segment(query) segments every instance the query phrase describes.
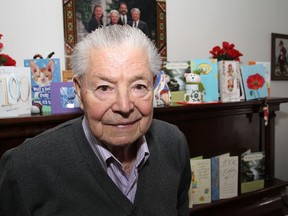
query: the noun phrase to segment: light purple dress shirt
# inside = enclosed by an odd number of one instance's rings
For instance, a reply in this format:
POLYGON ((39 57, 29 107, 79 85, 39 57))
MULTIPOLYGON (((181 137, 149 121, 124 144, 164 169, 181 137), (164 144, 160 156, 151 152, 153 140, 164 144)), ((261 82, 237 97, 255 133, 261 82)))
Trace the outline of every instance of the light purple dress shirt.
POLYGON ((95 153, 101 163, 103 168, 109 176, 117 186, 122 193, 133 203, 134 201, 137 189, 138 172, 147 160, 149 156, 149 151, 145 136, 142 137, 137 143, 138 148, 135 162, 129 176, 127 176, 121 163, 100 141, 95 138, 88 125, 86 117, 84 116, 82 123, 85 135, 88 140, 91 147, 95 153))

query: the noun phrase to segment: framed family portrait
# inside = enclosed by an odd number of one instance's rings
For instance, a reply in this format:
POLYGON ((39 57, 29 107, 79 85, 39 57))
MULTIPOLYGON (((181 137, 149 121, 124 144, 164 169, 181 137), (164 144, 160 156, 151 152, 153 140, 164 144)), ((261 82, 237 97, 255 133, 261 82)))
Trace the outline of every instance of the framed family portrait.
POLYGON ((149 33, 149 37, 153 42, 157 48, 162 58, 166 59, 167 54, 166 33, 166 0, 147 0, 143 1, 125 0, 63 0, 64 36, 66 70, 71 70, 71 54, 76 43, 80 41, 91 31, 90 24, 94 16, 95 6, 100 6, 102 11, 101 26, 109 25, 111 21, 110 14, 109 14, 111 10, 115 10, 120 11, 120 6, 123 2, 126 6, 128 11, 127 15, 131 20, 131 8, 138 8, 140 11, 140 20, 144 22, 148 25, 149 33))
POLYGON ((271 80, 288 80, 288 55, 287 51, 288 47, 288 35, 275 33, 272 33, 271 42, 271 80))

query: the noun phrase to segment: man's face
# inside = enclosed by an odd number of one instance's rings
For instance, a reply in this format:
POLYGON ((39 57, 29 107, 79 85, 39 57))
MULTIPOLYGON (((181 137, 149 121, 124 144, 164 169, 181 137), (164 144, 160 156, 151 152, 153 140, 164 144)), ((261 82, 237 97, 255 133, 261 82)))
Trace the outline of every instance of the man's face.
POLYGON ((134 21, 138 21, 140 18, 140 13, 136 11, 133 11, 131 14, 133 22, 134 21))
POLYGON ((120 14, 124 15, 127 14, 128 10, 126 5, 125 4, 121 4, 119 8, 119 10, 120 14))
POLYGON ((94 50, 90 51, 90 69, 76 84, 76 88, 81 101, 81 106, 88 120, 89 126, 96 138, 109 147, 124 146, 134 143, 137 139, 146 133, 151 123, 153 114, 153 77, 148 64, 147 54, 142 50, 123 46, 117 47, 94 50))

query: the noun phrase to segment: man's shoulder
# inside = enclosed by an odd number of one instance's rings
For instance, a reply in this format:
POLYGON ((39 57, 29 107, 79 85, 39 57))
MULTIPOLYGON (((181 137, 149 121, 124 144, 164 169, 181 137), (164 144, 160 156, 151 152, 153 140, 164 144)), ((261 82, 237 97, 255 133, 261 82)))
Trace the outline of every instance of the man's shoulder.
POLYGON ((151 134, 152 133, 170 136, 173 135, 171 136, 182 134, 182 133, 176 125, 160 120, 156 119, 153 119, 150 129, 151 134))
POLYGON ((143 21, 144 20, 139 20, 139 24, 143 25, 147 25, 148 26, 147 22, 143 21))
POLYGON ((13 174, 19 183, 24 184, 30 184, 33 178, 38 177, 45 179, 48 179, 51 175, 53 176, 64 167, 69 167, 75 169, 75 162, 79 160, 80 156, 77 143, 78 138, 80 133, 77 132, 81 125, 81 117, 64 123, 54 128, 48 130, 32 138, 26 140, 25 142, 18 146, 5 152, 1 160, 4 165, 11 170, 13 170, 13 174))
POLYGON ((60 124, 60 125, 57 126, 47 130, 42 133, 38 135, 31 139, 36 139, 42 137, 48 136, 49 137, 58 136, 60 132, 62 134, 67 132, 67 130, 71 130, 71 129, 74 124, 75 126, 78 125, 80 126, 82 123, 82 117, 77 117, 79 118, 72 119, 60 124))
POLYGON ((36 152, 41 153, 42 151, 45 155, 45 151, 52 151, 56 147, 65 145, 65 142, 68 142, 69 140, 73 140, 73 136, 76 136, 75 131, 79 131, 80 130, 75 130, 72 128, 76 127, 80 128, 82 124, 81 123, 81 117, 78 118, 74 119, 73 119, 63 123, 57 126, 47 130, 39 134, 34 137, 26 139, 22 144, 15 148, 15 153, 17 152, 21 154, 21 152, 36 152))
POLYGON ((175 157, 171 155, 174 155, 178 154, 182 156, 178 156, 180 157, 186 157, 189 153, 187 142, 186 138, 184 134, 176 125, 160 120, 153 119, 153 121, 149 130, 145 136, 147 141, 148 146, 151 151, 155 151, 161 154, 169 155, 169 157, 175 157))

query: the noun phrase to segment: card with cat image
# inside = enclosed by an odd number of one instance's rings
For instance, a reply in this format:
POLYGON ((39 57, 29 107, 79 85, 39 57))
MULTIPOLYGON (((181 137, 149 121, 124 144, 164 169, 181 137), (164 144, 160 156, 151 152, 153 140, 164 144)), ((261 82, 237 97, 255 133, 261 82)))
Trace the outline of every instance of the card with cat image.
POLYGON ((60 59, 56 58, 51 59, 47 58, 48 59, 24 59, 24 67, 30 67, 31 85, 32 108, 32 113, 47 113, 51 112, 51 82, 61 82, 60 59))

